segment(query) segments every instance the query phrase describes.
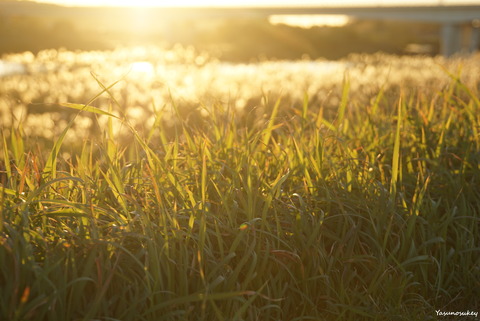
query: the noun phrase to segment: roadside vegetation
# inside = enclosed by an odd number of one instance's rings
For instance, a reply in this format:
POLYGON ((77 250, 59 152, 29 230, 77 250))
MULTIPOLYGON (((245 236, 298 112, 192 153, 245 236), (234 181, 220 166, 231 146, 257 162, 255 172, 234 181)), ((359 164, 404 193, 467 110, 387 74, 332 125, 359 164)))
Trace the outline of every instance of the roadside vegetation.
MULTIPOLYGON (((176 98, 174 85, 160 88, 169 95, 161 102, 141 86, 143 81, 150 83, 145 74, 137 79, 122 77, 106 82, 101 75, 85 73, 84 56, 70 56, 97 87, 93 93, 68 65, 36 74, 9 76, 2 80, 2 111, 11 118, 2 124, 0 166, 0 320, 436 320, 444 320, 435 311, 479 311, 480 283, 480 103, 477 58, 438 62, 429 58, 403 59, 385 56, 352 57, 356 67, 323 76, 326 86, 308 84, 321 81, 305 72, 303 82, 283 71, 274 79, 267 62, 238 83, 253 86, 228 99, 211 88, 191 102, 176 98), (50 107, 42 115, 59 117, 53 129, 34 132, 30 123, 33 113, 17 114, 12 108, 50 107), (28 107, 28 101, 38 97, 20 85, 29 83, 49 98, 28 107), (144 92, 143 106, 125 98, 130 89, 144 92), (69 79, 70 92, 63 89, 41 79, 69 79), (127 107, 148 110, 148 121, 136 119, 127 107), (79 131, 75 126, 89 118, 88 126, 79 131), (272 82, 279 91, 267 90, 272 82), (388 75, 382 79, 363 75, 388 75)), ((228 74, 213 74, 219 62, 205 62, 194 68, 191 63, 175 63, 191 73, 192 87, 205 85, 196 78, 208 65, 212 74, 209 85, 228 74)), ((169 68, 162 69, 154 64, 156 75, 169 68)))

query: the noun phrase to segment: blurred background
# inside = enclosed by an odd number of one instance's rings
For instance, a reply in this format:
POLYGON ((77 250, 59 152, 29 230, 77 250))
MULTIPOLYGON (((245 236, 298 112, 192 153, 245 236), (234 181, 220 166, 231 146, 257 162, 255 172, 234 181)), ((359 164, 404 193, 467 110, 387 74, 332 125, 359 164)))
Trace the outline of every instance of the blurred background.
MULTIPOLYGON (((245 62, 258 59, 281 59, 324 58, 332 60, 343 58, 352 53, 368 53, 381 52, 400 55, 409 54, 435 55, 440 53, 441 25, 434 22, 357 19, 340 15, 334 16, 273 16, 267 17, 254 15, 217 17, 213 18, 208 15, 181 15, 162 14, 162 8, 147 8, 148 2, 136 2, 144 6, 128 7, 125 1, 96 2, 97 7, 87 2, 71 2, 57 0, 57 4, 25 1, 0 0, 0 54, 28 51, 36 53, 44 49, 63 48, 70 50, 107 50, 122 46, 154 45, 171 46, 175 44, 190 45, 201 51, 206 51, 222 60, 234 62, 245 62)), ((324 6, 353 5, 384 6, 393 5, 388 1, 353 1, 310 1, 311 5, 324 6)), ((402 5, 454 5, 460 2, 454 0, 448 1, 431 1, 401 2, 402 5)), ((265 1, 265 5, 292 5, 296 2, 265 1)), ((189 3, 195 5, 209 5, 208 1, 189 3)), ((189 1, 176 1, 177 4, 188 6, 189 1)), ((159 0, 150 4, 168 4, 159 0)), ((471 1, 465 4, 480 4, 480 2, 471 1)))
MULTIPOLYGON (((217 104, 236 109, 260 122, 278 98, 281 102, 281 111, 303 106, 306 96, 313 107, 325 109, 325 117, 334 116, 342 99, 346 83, 351 97, 361 106, 366 106, 382 91, 385 106, 395 105, 398 91, 432 93, 442 90, 451 80, 444 67, 454 73, 463 68, 462 81, 476 87, 480 76, 480 59, 473 52, 478 51, 479 26, 476 13, 480 8, 478 1, 466 3, 473 10, 463 10, 460 15, 448 10, 460 4, 459 0, 438 0, 395 3, 391 0, 356 1, 352 0, 324 1, 314 0, 301 2, 269 0, 229 2, 230 7, 217 0, 107 1, 52 0, 48 2, 0 0, 0 127, 11 128, 22 126, 28 135, 50 140, 61 132, 78 110, 61 107, 63 102, 90 104, 128 118, 132 126, 149 127, 161 111, 167 126, 173 126, 172 99, 184 118, 192 122, 208 116, 208 109, 217 104), (338 13, 357 5, 356 13, 372 10, 383 14, 376 18, 346 16, 338 13), (337 6, 337 15, 314 15, 319 6, 337 6), (391 14, 418 15, 421 10, 422 17, 416 21, 391 18, 391 14), (445 59, 445 38, 450 43, 455 59, 445 59), (293 6, 302 11, 302 15, 292 15, 293 6), (104 87, 115 84, 108 92, 100 95, 104 87), (441 17, 442 21, 428 20, 430 16, 441 17)), ((78 138, 91 133, 94 137, 104 127, 106 119, 85 112, 75 122, 72 142, 80 142, 78 138)))

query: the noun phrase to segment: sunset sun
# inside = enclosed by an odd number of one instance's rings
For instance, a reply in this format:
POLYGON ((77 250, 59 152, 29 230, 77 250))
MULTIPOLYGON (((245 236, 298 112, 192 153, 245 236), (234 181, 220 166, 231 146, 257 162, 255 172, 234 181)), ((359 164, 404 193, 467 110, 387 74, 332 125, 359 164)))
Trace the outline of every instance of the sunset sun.
MULTIPOLYGON (((124 0, 126 1, 104 0, 106 1, 101 1, 104 5, 109 6, 117 6, 140 7, 147 7, 170 6, 188 7, 205 6, 217 6, 222 4, 222 1, 210 0, 199 1, 193 0, 180 0, 176 1, 172 0, 163 1, 147 0, 124 0)), ((93 4, 98 4, 100 1, 92 1, 93 4)))
MULTIPOLYGON (((224 1, 218 0, 205 0, 201 1, 191 0, 166 0, 162 1, 148 0, 125 0, 121 1, 115 0, 104 0, 100 1, 96 0, 44 0, 40 2, 57 4, 67 6, 98 6, 121 7, 206 7, 213 6, 217 7, 230 6, 239 6, 258 5, 258 1, 249 0, 243 1, 230 1, 226 4, 224 1)), ((268 4, 270 1, 264 1, 264 4, 268 4)))

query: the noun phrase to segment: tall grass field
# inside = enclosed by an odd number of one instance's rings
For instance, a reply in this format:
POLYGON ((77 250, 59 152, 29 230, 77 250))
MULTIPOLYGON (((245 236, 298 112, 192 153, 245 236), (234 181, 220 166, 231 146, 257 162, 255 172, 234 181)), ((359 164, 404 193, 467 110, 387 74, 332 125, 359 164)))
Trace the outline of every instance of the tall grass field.
POLYGON ((449 61, 438 58, 358 56, 340 63, 341 69, 318 71, 312 62, 301 62, 282 69, 280 62, 265 62, 238 67, 186 53, 187 61, 156 61, 139 51, 128 73, 108 74, 98 61, 128 61, 120 54, 44 52, 35 57, 26 54, 9 57, 38 70, 0 78, 2 124, 0 162, 0 320, 90 321, 225 320, 326 320, 479 320, 480 304, 480 92, 478 56, 449 61))

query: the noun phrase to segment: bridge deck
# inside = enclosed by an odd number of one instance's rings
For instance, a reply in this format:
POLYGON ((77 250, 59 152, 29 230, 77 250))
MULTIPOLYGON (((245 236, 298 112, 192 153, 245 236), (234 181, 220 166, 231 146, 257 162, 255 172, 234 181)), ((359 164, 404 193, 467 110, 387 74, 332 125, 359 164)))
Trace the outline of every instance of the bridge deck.
POLYGON ((452 6, 378 6, 374 7, 366 6, 361 6, 353 7, 347 6, 329 7, 311 6, 257 7, 197 7, 181 8, 177 7, 157 8, 153 10, 163 14, 172 14, 180 16, 222 16, 226 17, 231 16, 259 16, 282 15, 313 15, 317 14, 334 15, 347 15, 360 18, 373 19, 377 19, 381 18, 390 19, 412 20, 438 22, 465 22, 477 19, 480 19, 480 5, 461 5, 452 6))

